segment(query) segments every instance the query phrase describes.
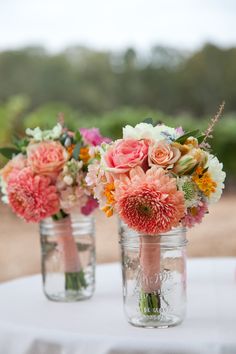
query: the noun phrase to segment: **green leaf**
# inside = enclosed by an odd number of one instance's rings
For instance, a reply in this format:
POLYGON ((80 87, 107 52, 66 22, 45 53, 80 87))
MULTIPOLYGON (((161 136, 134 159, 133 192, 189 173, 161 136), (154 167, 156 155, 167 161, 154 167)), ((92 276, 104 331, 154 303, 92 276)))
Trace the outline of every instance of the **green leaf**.
POLYGON ((68 217, 68 214, 66 213, 61 209, 60 210, 57 214, 52 215, 52 219, 55 221, 61 220, 62 219, 68 217))
POLYGON ((1 154, 8 159, 11 159, 13 156, 14 155, 18 154, 22 151, 16 148, 6 147, 2 147, 4 148, 0 148, 0 154, 1 154))
POLYGON ((205 135, 201 135, 197 137, 198 143, 199 144, 201 144, 205 137, 205 135))
POLYGON ((174 141, 179 143, 182 144, 183 144, 189 136, 190 137, 194 137, 198 136, 200 132, 199 133, 199 129, 195 130, 194 130, 186 133, 174 141))
POLYGON ((72 155, 75 160, 78 161, 81 147, 82 145, 81 143, 77 143, 73 151, 73 154, 72 155))
POLYGON ((144 123, 154 125, 153 119, 150 117, 148 117, 144 119, 143 122, 144 123))
POLYGON ((29 145, 29 140, 26 138, 20 139, 16 137, 13 140, 13 142, 17 149, 22 150, 20 151, 25 151, 27 146, 29 145))
POLYGON ((74 139, 75 143, 79 143, 82 142, 82 136, 80 132, 78 131, 77 130, 74 136, 74 139))
POLYGON ((199 164, 197 164, 186 174, 188 175, 192 175, 197 168, 199 164))

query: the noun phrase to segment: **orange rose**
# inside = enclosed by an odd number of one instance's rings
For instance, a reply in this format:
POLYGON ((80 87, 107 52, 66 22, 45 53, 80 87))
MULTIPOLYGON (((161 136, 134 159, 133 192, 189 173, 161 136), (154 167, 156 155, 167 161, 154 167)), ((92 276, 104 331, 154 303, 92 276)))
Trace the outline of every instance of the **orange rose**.
POLYGON ((65 163, 69 159, 69 155, 65 148, 58 142, 52 141, 45 141, 35 144, 29 145, 27 149, 28 165, 36 174, 53 176, 58 174, 62 169, 65 163))
POLYGON ((158 142, 151 145, 149 149, 149 165, 152 166, 154 165, 160 167, 165 168, 172 167, 173 164, 180 158, 181 154, 179 150, 175 147, 166 142, 166 141, 163 140, 158 142))

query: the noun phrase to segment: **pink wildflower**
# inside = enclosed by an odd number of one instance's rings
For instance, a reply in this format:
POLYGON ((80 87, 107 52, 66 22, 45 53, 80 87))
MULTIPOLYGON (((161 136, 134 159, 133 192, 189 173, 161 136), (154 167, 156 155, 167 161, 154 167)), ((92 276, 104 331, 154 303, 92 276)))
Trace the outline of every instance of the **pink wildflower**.
POLYGON ((98 207, 98 203, 97 200, 92 197, 89 197, 87 201, 86 205, 81 208, 81 211, 83 215, 89 215, 98 207))
POLYGON ((98 128, 93 128, 89 129, 85 128, 81 128, 80 131, 80 132, 84 139, 86 144, 96 146, 101 145, 102 142, 109 143, 112 141, 110 139, 102 136, 98 128))
POLYGON ((204 216, 208 211, 208 208, 206 203, 205 202, 201 202, 197 207, 188 208, 187 212, 182 220, 182 225, 185 227, 189 227, 189 228, 193 227, 196 223, 200 224, 204 216))

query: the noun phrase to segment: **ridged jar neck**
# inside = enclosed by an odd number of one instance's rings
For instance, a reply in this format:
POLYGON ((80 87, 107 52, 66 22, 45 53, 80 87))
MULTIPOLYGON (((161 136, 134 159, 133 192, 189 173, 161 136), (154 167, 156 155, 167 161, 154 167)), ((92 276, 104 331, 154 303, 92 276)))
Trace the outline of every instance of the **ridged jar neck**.
POLYGON ((186 233, 186 228, 180 227, 174 228, 167 232, 154 235, 152 234, 145 234, 139 233, 134 230, 130 228, 119 218, 118 224, 120 239, 120 243, 122 246, 137 247, 142 241, 146 244, 150 243, 151 244, 156 243, 168 247, 182 247, 187 244, 186 233))
POLYGON ((94 216, 92 215, 87 216, 80 214, 71 214, 66 217, 57 221, 53 220, 52 217, 42 220, 39 225, 40 229, 40 234, 49 236, 62 235, 69 232, 75 236, 79 236, 86 235, 94 233, 94 216))

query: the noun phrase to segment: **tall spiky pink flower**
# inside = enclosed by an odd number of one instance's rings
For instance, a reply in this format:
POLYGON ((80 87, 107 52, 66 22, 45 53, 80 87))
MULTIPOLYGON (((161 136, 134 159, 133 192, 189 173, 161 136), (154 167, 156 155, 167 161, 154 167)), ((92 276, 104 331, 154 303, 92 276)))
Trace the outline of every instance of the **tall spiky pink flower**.
POLYGON ((184 215, 185 206, 184 205, 184 196, 182 192, 177 190, 175 179, 168 176, 164 170, 155 166, 145 173, 139 166, 130 171, 130 177, 123 176, 115 182, 116 191, 115 192, 115 197, 117 204, 118 213, 125 223, 131 228, 141 233, 150 234, 157 234, 167 232, 173 227, 178 226, 179 222, 184 215))

